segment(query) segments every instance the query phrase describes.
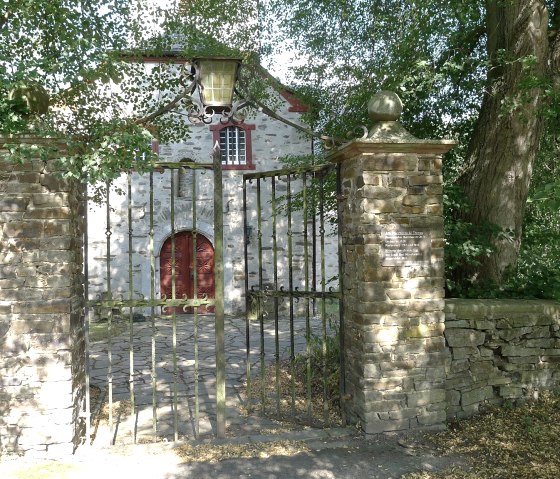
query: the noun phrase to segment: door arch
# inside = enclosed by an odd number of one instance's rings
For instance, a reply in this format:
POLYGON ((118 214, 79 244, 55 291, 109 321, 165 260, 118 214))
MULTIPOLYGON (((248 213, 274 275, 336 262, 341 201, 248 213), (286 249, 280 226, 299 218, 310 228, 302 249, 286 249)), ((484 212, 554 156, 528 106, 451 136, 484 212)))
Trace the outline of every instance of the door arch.
MULTIPOLYGON (((196 236, 196 298, 206 297, 215 298, 214 257, 214 249, 210 239, 199 233, 195 234, 191 231, 182 231, 175 234, 175 284, 176 298, 180 299, 185 297, 190 299, 195 297, 193 245, 196 236)), ((172 237, 170 236, 163 243, 160 254, 160 290, 162 297, 172 298, 173 273, 172 268, 172 237)), ((181 306, 173 308, 165 308, 162 314, 172 314, 174 308, 176 314, 193 313, 193 308, 189 308, 185 312, 181 306)), ((198 313, 213 312, 214 307, 198 307, 198 313)))

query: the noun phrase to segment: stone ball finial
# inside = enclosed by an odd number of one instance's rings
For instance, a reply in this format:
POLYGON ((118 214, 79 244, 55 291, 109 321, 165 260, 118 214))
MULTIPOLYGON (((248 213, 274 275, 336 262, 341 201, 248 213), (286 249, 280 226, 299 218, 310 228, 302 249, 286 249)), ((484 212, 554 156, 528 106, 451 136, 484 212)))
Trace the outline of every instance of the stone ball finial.
POLYGON ((371 120, 375 122, 384 121, 397 121, 400 117, 403 107, 402 101, 396 93, 384 90, 378 92, 372 96, 368 103, 368 113, 371 120))

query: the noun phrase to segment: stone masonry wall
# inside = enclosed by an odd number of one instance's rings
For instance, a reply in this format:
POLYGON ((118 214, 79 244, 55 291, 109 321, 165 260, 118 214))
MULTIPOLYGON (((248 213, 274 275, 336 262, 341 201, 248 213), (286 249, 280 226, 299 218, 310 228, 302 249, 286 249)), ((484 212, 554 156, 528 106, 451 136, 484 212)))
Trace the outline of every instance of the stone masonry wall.
MULTIPOLYGON (((54 171, 53 161, 32 160, 20 165, 4 158, 6 150, 0 149, 0 418, 0 451, 24 453, 60 449, 71 452, 83 435, 84 420, 81 416, 84 392, 85 362, 83 334, 82 265, 82 185, 61 180, 54 171)), ((0 137, 0 148, 6 143, 41 143, 37 138, 22 138, 12 139, 0 137)))
POLYGON ((445 419, 445 363, 443 279, 443 234, 441 156, 437 155, 406 153, 370 153, 342 162, 342 194, 345 338, 347 411, 351 421, 360 423, 367 434, 441 424, 445 419), (426 259, 418 263, 384 264, 383 240, 385 232, 399 231, 404 228, 407 232, 421 230, 430 240, 425 246, 426 259))
POLYGON ((446 388, 447 394, 447 415, 449 419, 466 417, 476 413, 485 402, 501 404, 505 399, 514 402, 532 397, 542 389, 553 389, 560 386, 560 303, 544 301, 500 300, 454 300, 446 300, 446 324, 445 335, 450 354, 447 366, 446 388))

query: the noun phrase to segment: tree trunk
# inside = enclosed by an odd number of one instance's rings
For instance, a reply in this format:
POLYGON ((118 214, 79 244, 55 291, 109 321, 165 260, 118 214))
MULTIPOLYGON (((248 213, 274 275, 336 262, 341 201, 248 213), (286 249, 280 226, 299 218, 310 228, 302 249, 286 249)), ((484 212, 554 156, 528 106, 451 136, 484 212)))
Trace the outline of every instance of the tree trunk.
POLYGON ((491 67, 488 74, 488 86, 483 100, 479 117, 468 148, 466 169, 458 180, 474 207, 466 216, 476 225, 492 223, 512 232, 512 240, 496 240, 496 253, 485 259, 477 271, 469 272, 473 281, 490 280, 500 284, 505 268, 516 263, 520 247, 523 217, 531 178, 532 167, 543 131, 543 118, 539 111, 543 98, 543 92, 538 88, 529 88, 523 84, 530 77, 543 78, 547 76, 549 48, 548 35, 548 13, 543 0, 487 0, 488 53, 491 67), (534 62, 528 67, 524 67, 531 56, 534 62))

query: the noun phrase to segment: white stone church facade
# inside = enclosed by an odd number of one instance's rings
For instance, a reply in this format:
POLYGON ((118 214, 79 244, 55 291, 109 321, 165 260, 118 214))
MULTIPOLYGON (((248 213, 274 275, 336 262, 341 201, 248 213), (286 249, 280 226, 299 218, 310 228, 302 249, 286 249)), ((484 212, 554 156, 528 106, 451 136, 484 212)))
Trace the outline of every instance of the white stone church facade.
MULTIPOLYGON (((149 174, 132 173, 132 200, 130 207, 126 193, 128 186, 127 174, 123 174, 112 186, 109 197, 110 247, 110 287, 113 298, 136 299, 155 297, 170 293, 169 286, 165 290, 165 254, 170 255, 170 239, 172 235, 171 208, 174 204, 174 227, 176 254, 180 256, 182 247, 192 249, 192 244, 177 238, 192 236, 193 229, 210 251, 214 244, 213 205, 213 176, 211 171, 204 173, 181 169, 153 174, 153 242, 150 233, 150 195, 149 174), (193 226, 192 177, 196 177, 196 225, 193 226), (129 226, 129 213, 132 221, 129 226)), ((189 139, 181 143, 158 145, 161 162, 193 161, 197 163, 210 163, 213 144, 217 141, 221 144, 223 171, 225 313, 242 313, 245 309, 245 276, 242 174, 253 171, 267 171, 282 168, 277 159, 287 155, 309 155, 312 151, 311 139, 293 127, 260 113, 240 124, 193 125, 189 139)), ((88 206, 88 240, 87 259, 89 300, 106 297, 108 288, 107 267, 107 209, 105 204, 100 205, 90 202, 88 206)), ((305 109, 287 90, 275 91, 282 106, 278 113, 290 121, 301 124, 301 114, 305 109)), ((327 261, 331 270, 339 263, 335 252, 336 239, 332 238, 327 261)), ((255 270, 257 258, 250 256, 249 269, 255 270)), ((256 223, 249 228, 254 242, 256 237, 256 223)), ((280 275, 285 274, 285 261, 280 259, 280 275)), ((294 227, 301 234, 301 217, 294 227)), ((270 193, 265 191, 264 202, 269 201, 270 193)), ((269 246, 270 238, 265 238, 262 243, 269 246)), ((301 270, 302 259, 295 254, 301 270)), ((199 282, 205 273, 202 269, 199 274, 199 282)), ((265 190, 271 183, 262 183, 265 190)))

